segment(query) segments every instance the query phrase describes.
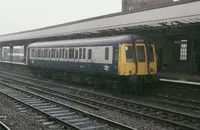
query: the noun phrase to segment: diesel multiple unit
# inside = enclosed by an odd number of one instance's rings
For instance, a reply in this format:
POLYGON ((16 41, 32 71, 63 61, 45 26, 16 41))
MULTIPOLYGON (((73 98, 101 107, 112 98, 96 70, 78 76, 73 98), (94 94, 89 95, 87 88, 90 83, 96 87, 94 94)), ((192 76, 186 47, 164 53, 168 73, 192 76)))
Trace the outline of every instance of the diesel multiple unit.
POLYGON ((51 76, 55 78, 62 78, 83 83, 89 83, 99 87, 104 86, 111 87, 115 87, 126 88, 131 90, 137 93, 144 85, 153 83, 156 79, 157 67, 155 52, 155 48, 153 44, 148 44, 146 38, 135 35, 122 35, 116 36, 95 38, 83 39, 69 40, 57 41, 39 42, 28 45, 27 51, 28 55, 27 62, 30 67, 35 75, 40 74, 47 76, 51 76))

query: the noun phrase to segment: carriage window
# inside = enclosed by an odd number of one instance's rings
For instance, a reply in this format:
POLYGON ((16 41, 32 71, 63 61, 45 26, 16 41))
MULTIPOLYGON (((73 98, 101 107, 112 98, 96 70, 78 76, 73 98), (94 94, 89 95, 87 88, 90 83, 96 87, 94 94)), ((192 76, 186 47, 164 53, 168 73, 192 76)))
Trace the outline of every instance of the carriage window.
POLYGON ((59 50, 56 50, 56 58, 59 58, 59 50))
POLYGON ((38 57, 38 50, 36 48, 35 53, 35 57, 38 57))
POLYGON ((51 49, 51 58, 55 58, 56 50, 57 49, 51 49))
POLYGON ((126 61, 129 62, 135 62, 136 61, 135 48, 136 47, 130 46, 126 46, 126 61))
POLYGON ((138 62, 145 62, 146 61, 145 54, 144 46, 137 46, 137 52, 138 58, 138 62))
POLYGON ((62 49, 62 57, 60 58, 64 58, 64 49, 62 49))
POLYGON ((43 55, 43 51, 44 50, 40 49, 40 56, 42 59, 43 55))
POLYGON ((83 59, 85 59, 86 55, 86 48, 83 48, 83 59))
POLYGON ((78 59, 78 50, 75 50, 75 59, 78 59))
POLYGON ((51 49, 49 49, 48 52, 48 58, 50 58, 51 54, 51 49))
POLYGON ((69 49, 69 57, 70 59, 74 59, 74 49, 69 49))
POLYGON ((62 54, 62 49, 59 49, 59 58, 61 58, 62 54))
POLYGON ((44 56, 44 50, 42 48, 41 55, 42 59, 44 56))
POLYGON ((40 53, 40 57, 43 58, 43 49, 41 49, 40 53))
POLYGON ((45 58, 48 57, 48 49, 44 49, 44 56, 45 58))
POLYGON ((82 59, 82 48, 79 48, 79 59, 82 59))
POLYGON ((38 59, 39 55, 39 50, 37 48, 36 52, 36 56, 38 59))
POLYGON ((88 51, 88 59, 91 59, 92 57, 92 50, 90 48, 88 51))
POLYGON ((65 57, 67 60, 68 56, 68 50, 66 48, 65 53, 65 57))
POLYGON ((154 60, 153 47, 152 46, 148 46, 148 58, 149 62, 154 62, 154 60))
POLYGON ((36 56, 37 57, 39 58, 39 55, 40 51, 38 48, 36 56))
POLYGON ((34 57, 35 49, 31 49, 31 57, 34 57))
POLYGON ((40 57, 41 57, 41 49, 38 49, 38 53, 37 56, 40 57))
POLYGON ((105 60, 109 60, 109 48, 107 46, 105 49, 105 60))

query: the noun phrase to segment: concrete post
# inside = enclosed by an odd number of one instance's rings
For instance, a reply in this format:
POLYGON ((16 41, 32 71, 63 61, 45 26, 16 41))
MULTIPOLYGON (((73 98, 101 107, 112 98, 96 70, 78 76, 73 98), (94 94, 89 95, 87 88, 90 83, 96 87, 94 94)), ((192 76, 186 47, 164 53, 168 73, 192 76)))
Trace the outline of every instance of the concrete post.
POLYGON ((13 62, 13 46, 10 46, 10 62, 13 62))

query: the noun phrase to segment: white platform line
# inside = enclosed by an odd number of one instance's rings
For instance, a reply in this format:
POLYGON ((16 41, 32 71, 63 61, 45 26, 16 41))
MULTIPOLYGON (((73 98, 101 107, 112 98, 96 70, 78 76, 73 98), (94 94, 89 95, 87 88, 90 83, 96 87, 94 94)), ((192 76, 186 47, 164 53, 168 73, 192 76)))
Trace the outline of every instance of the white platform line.
POLYGON ((2 124, 4 123, 0 121, 0 125, 4 127, 5 128, 7 129, 5 130, 12 130, 10 129, 4 124, 2 124))
POLYGON ((178 83, 185 84, 196 85, 200 85, 200 82, 194 82, 190 81, 178 80, 164 79, 160 78, 162 79, 159 79, 160 81, 165 82, 169 82, 178 83))

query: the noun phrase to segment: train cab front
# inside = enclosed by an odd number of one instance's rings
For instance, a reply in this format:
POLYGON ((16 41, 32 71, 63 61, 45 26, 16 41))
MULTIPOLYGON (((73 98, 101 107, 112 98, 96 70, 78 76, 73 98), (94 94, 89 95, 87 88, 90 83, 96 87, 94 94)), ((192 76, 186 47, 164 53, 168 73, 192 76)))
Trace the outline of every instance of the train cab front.
POLYGON ((120 48, 119 67, 119 75, 120 75, 126 78, 129 83, 130 84, 126 86, 129 86, 132 90, 137 91, 139 91, 143 89, 147 84, 155 83, 157 80, 156 76, 157 72, 157 67, 155 51, 155 47, 152 43, 151 45, 144 42, 146 41, 142 39, 136 39, 134 43, 128 43, 120 44, 120 48))

